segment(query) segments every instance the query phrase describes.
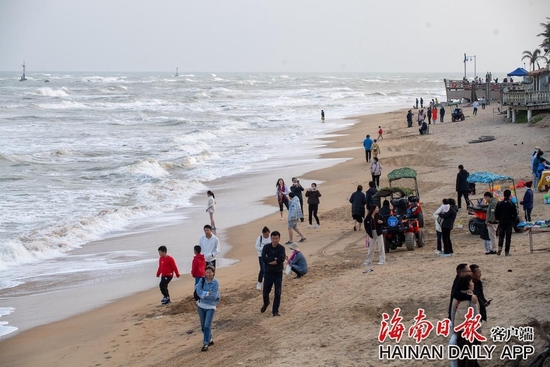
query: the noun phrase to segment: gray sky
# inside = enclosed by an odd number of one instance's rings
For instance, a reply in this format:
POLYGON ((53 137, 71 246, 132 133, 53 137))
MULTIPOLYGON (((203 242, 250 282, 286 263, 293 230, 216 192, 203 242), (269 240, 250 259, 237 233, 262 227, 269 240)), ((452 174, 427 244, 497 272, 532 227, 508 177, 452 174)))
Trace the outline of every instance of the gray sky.
MULTIPOLYGON (((181 72, 224 72, 235 71, 258 72, 270 71, 279 72, 463 72, 463 53, 477 56, 477 75, 484 76, 486 71, 507 72, 524 65, 521 59, 523 50, 533 51, 543 40, 535 36, 543 30, 540 25, 550 13, 549 0, 328 0, 30 0, 0 0, 0 70, 19 70, 24 59, 29 71, 173 71, 177 65, 181 72)), ((468 75, 473 69, 473 62, 468 62, 468 75)))

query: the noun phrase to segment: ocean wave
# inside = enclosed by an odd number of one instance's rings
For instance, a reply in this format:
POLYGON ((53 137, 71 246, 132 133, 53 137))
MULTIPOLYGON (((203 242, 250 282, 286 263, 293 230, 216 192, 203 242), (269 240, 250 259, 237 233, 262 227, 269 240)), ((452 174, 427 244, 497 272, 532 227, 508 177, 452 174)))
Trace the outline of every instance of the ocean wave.
POLYGON ((40 87, 34 91, 28 92, 28 94, 35 95, 47 96, 58 97, 64 97, 69 96, 69 90, 65 87, 60 88, 55 90, 51 88, 47 87, 40 87))
POLYGON ((70 101, 66 100, 62 100, 62 101, 55 103, 37 103, 33 105, 39 108, 55 110, 74 109, 87 109, 91 107, 79 102, 70 101))
POLYGON ((162 164, 154 159, 145 159, 137 162, 128 166, 120 168, 123 173, 127 173, 132 175, 141 176, 145 176, 150 178, 157 179, 169 176, 169 172, 166 170, 170 168, 166 164, 162 164))

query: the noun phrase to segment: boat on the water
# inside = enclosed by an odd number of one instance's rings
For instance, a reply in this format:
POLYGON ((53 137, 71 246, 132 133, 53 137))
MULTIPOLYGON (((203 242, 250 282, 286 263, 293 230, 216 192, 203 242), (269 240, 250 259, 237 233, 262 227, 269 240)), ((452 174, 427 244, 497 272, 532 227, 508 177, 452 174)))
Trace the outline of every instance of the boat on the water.
POLYGON ((25 63, 24 61, 22 65, 23 69, 23 73, 20 79, 20 81, 26 81, 27 79, 25 75, 25 63))

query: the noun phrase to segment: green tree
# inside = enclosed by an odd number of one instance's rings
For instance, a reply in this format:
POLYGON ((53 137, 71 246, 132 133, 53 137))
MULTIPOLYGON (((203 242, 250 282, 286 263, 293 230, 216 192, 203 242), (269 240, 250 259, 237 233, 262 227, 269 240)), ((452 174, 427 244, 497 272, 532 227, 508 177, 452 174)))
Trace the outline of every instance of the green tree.
POLYGON ((525 50, 523 53, 522 61, 526 59, 528 60, 531 67, 531 70, 535 70, 535 63, 540 70, 540 66, 538 60, 544 58, 541 53, 541 49, 537 49, 533 52, 525 50))
POLYGON ((547 23, 543 23, 539 24, 543 27, 544 31, 541 33, 536 36, 538 36, 543 37, 543 41, 540 45, 541 48, 544 49, 546 55, 549 52, 550 48, 550 17, 547 17, 548 22, 547 23))

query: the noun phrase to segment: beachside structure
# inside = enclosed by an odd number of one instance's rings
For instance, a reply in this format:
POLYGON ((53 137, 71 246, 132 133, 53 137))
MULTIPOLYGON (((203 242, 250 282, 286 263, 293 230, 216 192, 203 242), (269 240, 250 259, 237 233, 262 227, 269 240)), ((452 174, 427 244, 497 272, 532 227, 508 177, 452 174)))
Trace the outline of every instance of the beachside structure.
POLYGON ((512 122, 516 122, 516 110, 527 110, 527 120, 532 119, 532 110, 550 110, 550 65, 546 66, 548 67, 526 73, 521 88, 504 88, 502 95, 502 105, 507 107, 507 118, 511 118, 512 122))
POLYGON ((522 88, 522 81, 516 82, 510 81, 506 78, 503 82, 497 82, 489 78, 485 82, 481 83, 471 82, 467 79, 459 80, 444 79, 447 99, 448 102, 455 101, 471 103, 475 100, 485 99, 488 105, 494 102, 502 101, 502 93, 505 88, 512 89, 518 89, 522 88))

